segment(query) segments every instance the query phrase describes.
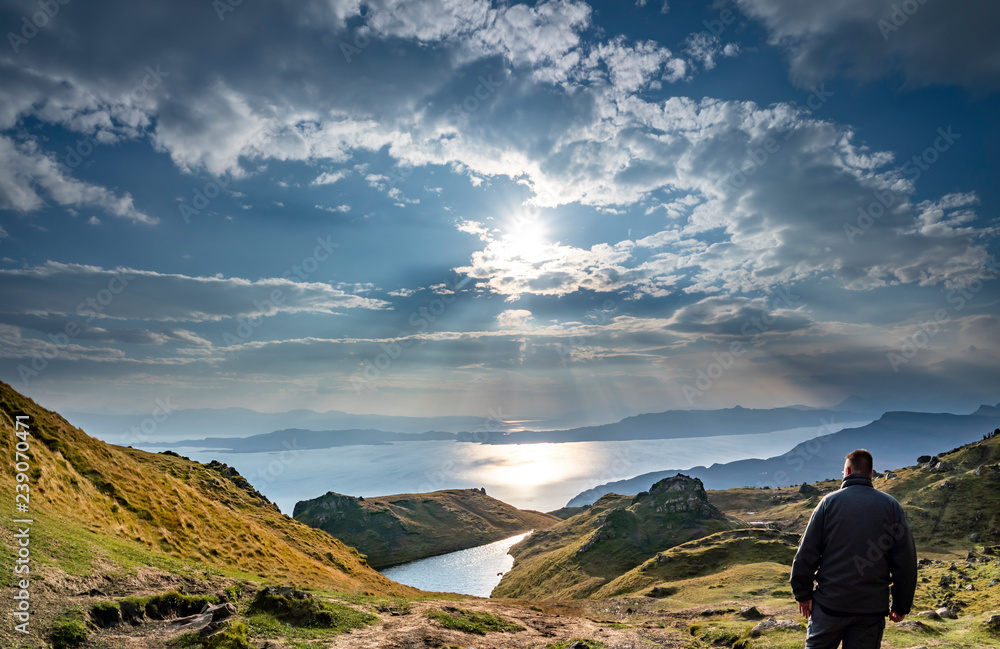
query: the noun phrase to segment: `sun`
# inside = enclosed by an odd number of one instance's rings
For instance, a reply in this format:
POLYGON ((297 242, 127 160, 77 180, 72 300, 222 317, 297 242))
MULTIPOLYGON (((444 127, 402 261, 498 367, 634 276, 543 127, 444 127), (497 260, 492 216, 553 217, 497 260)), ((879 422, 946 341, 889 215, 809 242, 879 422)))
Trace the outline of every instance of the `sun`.
POLYGON ((506 257, 513 260, 517 259, 530 264, 540 263, 552 257, 553 253, 552 246, 547 239, 547 230, 544 223, 537 215, 527 214, 520 214, 511 219, 500 242, 506 257))

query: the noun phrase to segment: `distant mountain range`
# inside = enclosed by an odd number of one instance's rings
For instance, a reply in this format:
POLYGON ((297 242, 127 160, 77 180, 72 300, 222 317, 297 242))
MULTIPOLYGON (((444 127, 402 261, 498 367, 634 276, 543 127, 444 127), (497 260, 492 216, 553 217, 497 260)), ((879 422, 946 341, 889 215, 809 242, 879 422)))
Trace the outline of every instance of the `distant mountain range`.
POLYGON ((883 471, 913 464, 918 456, 976 441, 1000 425, 1000 404, 993 406, 982 406, 970 415, 957 415, 944 413, 890 412, 870 424, 856 428, 850 428, 802 442, 784 454, 767 459, 749 459, 703 467, 672 469, 648 473, 629 479, 602 484, 580 494, 569 501, 568 508, 591 504, 607 493, 634 494, 646 490, 657 481, 681 473, 701 479, 707 489, 726 489, 743 486, 780 487, 838 477, 841 473, 846 453, 858 448, 867 448, 874 456, 877 470, 883 471))
POLYGON ((420 433, 399 433, 368 429, 334 430, 317 431, 293 428, 247 437, 212 437, 200 440, 183 440, 171 442, 148 443, 141 446, 153 448, 166 447, 184 447, 217 449, 240 453, 269 452, 290 449, 318 449, 345 446, 362 446, 381 445, 394 442, 435 441, 447 440, 458 441, 458 434, 454 433, 435 431, 420 433))
POLYGON ((222 449, 234 452, 259 452, 280 451, 290 448, 316 449, 355 445, 377 445, 395 442, 420 441, 452 441, 491 444, 514 444, 645 440, 763 433, 805 427, 818 427, 827 423, 851 421, 869 421, 874 417, 862 413, 795 407, 768 409, 749 409, 735 407, 721 410, 692 410, 670 411, 632 416, 612 424, 551 431, 527 431, 509 432, 485 429, 457 432, 438 430, 403 433, 372 429, 314 430, 291 428, 245 437, 215 437, 139 443, 143 448, 188 447, 222 449))
MULTIPOLYGON (((327 430, 374 429, 398 433, 422 433, 428 431, 445 431, 450 432, 473 431, 497 425, 486 418, 466 416, 420 417, 361 415, 337 411, 317 412, 309 410, 294 410, 276 413, 264 413, 244 408, 204 409, 185 409, 171 410, 174 406, 167 400, 166 405, 169 412, 164 415, 160 410, 151 431, 147 423, 146 442, 165 442, 212 437, 244 437, 292 428, 327 430)), ((65 417, 73 424, 110 443, 129 445, 130 431, 139 426, 150 415, 136 414, 129 415, 70 412, 65 417)), ((557 421, 552 424, 557 427, 565 424, 557 421)), ((151 403, 150 412, 157 405, 151 403)))
POLYGON ((806 427, 818 427, 828 423, 850 421, 870 421, 873 417, 863 412, 792 407, 765 409, 748 409, 737 406, 732 408, 715 410, 677 410, 631 416, 615 423, 554 431, 521 431, 491 435, 483 443, 496 444, 510 444, 594 441, 617 441, 655 439, 666 439, 762 433, 806 427))

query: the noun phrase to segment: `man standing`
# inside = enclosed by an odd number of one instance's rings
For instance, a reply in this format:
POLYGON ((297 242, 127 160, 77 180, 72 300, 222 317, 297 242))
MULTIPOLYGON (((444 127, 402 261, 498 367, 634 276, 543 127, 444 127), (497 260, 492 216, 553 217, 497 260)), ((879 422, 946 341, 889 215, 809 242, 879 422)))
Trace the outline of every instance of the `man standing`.
POLYGON ((873 457, 867 450, 857 449, 846 456, 841 489, 825 496, 814 510, 793 561, 790 583, 801 614, 809 619, 806 649, 834 649, 843 641, 843 649, 866 649, 880 647, 887 614, 895 623, 901 621, 911 610, 917 579, 916 549, 903 509, 893 497, 872 487, 873 457))

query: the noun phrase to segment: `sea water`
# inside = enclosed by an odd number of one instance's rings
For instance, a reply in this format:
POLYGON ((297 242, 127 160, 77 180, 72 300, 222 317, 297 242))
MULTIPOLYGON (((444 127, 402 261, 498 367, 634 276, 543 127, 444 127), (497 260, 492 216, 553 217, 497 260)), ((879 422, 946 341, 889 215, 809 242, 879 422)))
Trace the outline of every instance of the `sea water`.
POLYGON ((529 532, 489 544, 411 562, 383 570, 385 576, 397 582, 424 590, 455 593, 487 597, 501 580, 501 575, 511 569, 514 561, 508 550, 515 544, 528 536, 529 532))

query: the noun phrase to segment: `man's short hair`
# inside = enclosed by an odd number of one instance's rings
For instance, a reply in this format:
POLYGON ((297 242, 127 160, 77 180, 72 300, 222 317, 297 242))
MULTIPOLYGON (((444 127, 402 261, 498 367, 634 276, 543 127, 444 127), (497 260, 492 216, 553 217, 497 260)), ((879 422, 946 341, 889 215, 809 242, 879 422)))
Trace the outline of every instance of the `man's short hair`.
POLYGON ((858 449, 847 454, 846 459, 849 465, 851 474, 871 474, 873 471, 873 457, 871 453, 865 449, 858 449))

